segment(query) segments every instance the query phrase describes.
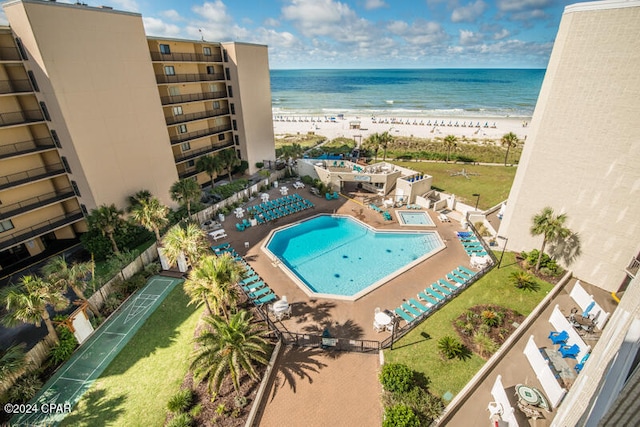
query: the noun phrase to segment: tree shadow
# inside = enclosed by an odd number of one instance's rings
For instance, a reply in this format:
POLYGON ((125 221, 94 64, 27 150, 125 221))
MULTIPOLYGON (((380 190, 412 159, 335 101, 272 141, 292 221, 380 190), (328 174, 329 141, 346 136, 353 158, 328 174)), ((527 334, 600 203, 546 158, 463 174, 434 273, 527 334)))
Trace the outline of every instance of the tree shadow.
POLYGON ((549 243, 549 252, 552 258, 560 259, 564 262, 566 266, 570 266, 581 254, 581 241, 578 233, 572 232, 568 237, 549 243))
POLYGON ((310 300, 310 303, 300 303, 292 304, 292 317, 296 318, 296 323, 300 324, 308 322, 322 323, 330 321, 331 311, 337 305, 332 302, 321 302, 319 303, 315 300, 310 300))
POLYGON ((270 400, 273 400, 278 390, 288 384, 293 393, 296 393, 298 381, 302 381, 307 380, 309 384, 313 383, 313 378, 312 373, 317 373, 327 365, 319 360, 319 357, 325 355, 325 352, 319 349, 310 347, 303 348, 301 347, 288 346, 283 351, 279 358, 277 375, 273 378, 273 385, 270 400))
POLYGON ((303 331, 310 334, 321 335, 327 330, 331 337, 336 338, 343 338, 358 339, 363 336, 363 331, 362 327, 350 319, 341 324, 338 322, 332 322, 329 318, 316 324, 310 325, 303 327, 303 331))
POLYGON ((84 426, 99 425, 108 425, 117 420, 124 411, 122 407, 126 400, 126 396, 122 394, 116 396, 108 397, 105 389, 95 389, 85 394, 83 398, 84 403, 82 408, 75 407, 72 413, 65 417, 62 425, 84 426))

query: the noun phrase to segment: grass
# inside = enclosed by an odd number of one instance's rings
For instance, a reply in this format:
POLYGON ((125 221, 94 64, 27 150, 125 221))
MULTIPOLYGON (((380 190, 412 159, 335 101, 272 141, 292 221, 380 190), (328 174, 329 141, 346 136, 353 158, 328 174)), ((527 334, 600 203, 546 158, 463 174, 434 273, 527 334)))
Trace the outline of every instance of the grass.
POLYGON ((187 305, 189 298, 184 294, 182 286, 178 285, 167 297, 84 396, 70 415, 65 418, 62 426, 137 426, 164 425, 167 401, 178 391, 188 369, 188 362, 194 331, 202 310, 187 305))
POLYGON ((284 135, 277 135, 275 139, 275 145, 276 149, 280 148, 286 145, 291 145, 295 143, 299 144, 302 148, 307 149, 313 147, 326 140, 326 137, 319 135, 299 134, 295 135, 289 134, 284 135))
POLYGON ((540 289, 535 292, 519 290, 510 281, 509 274, 520 269, 515 260, 515 253, 505 253, 501 269, 495 268, 481 279, 459 295, 418 326, 395 344, 393 350, 384 350, 385 362, 404 363, 414 370, 425 374, 431 381, 430 390, 441 397, 448 391, 455 395, 464 387, 486 361, 475 354, 468 360, 462 361, 456 359, 443 361, 437 350, 437 343, 440 338, 447 335, 458 337, 452 322, 468 308, 480 304, 495 304, 509 308, 527 316, 554 286, 549 283, 539 281, 540 289))
POLYGON ((400 166, 409 168, 433 176, 433 186, 450 194, 455 194, 458 200, 474 207, 476 198, 472 194, 480 194, 478 206, 481 209, 487 209, 507 199, 516 173, 516 167, 494 166, 428 162, 392 162, 400 166), (452 176, 452 174, 461 172, 463 169, 470 174, 468 179, 461 175, 452 176))

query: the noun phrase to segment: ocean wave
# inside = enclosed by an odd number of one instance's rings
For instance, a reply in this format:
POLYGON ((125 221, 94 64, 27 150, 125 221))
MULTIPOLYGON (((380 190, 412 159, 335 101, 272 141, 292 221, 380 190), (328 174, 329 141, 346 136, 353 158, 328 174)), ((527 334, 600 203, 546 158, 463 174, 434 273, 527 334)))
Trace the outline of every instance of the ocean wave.
POLYGON ((392 117, 458 117, 462 118, 469 117, 491 117, 502 118, 506 117, 531 118, 533 111, 526 109, 503 108, 499 109, 483 108, 456 108, 434 109, 389 108, 305 108, 277 107, 273 106, 272 111, 273 115, 298 116, 335 116, 341 114, 348 116, 369 116, 392 117))

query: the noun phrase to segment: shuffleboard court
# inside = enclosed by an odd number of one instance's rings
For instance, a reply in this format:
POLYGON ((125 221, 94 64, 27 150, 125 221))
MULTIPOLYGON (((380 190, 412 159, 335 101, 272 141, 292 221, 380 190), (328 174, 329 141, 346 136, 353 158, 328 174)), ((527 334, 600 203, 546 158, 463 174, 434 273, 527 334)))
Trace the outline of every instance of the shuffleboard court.
POLYGON ((148 283, 121 306, 74 354, 69 361, 58 370, 24 409, 28 413, 16 414, 11 420, 11 426, 51 426, 60 423, 89 388, 166 297, 181 280, 157 276, 149 279, 148 283))

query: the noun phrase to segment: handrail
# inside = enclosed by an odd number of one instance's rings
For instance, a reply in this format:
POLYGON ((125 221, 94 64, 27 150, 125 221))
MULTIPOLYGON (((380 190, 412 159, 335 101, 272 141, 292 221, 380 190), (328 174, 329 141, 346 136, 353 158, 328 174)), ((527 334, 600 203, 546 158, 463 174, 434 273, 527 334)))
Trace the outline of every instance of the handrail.
POLYGON ((0 126, 4 126, 40 121, 44 121, 44 116, 40 110, 25 110, 21 111, 0 113, 0 126))
POLYGON ((213 92, 207 92, 190 94, 178 95, 162 96, 161 101, 162 105, 167 105, 171 104, 182 103, 205 100, 226 98, 227 96, 226 91, 217 91, 213 92))
POLYGON ((229 114, 229 108, 219 108, 212 110, 207 110, 199 112, 179 115, 175 116, 166 117, 166 121, 167 125, 169 125, 207 118, 216 117, 222 115, 229 114))
POLYGON ((32 140, 19 142, 0 146, 0 158, 10 157, 10 156, 23 154, 36 151, 55 148, 55 144, 52 138, 47 137, 32 140))
POLYGON ((19 52, 17 48, 13 47, 0 47, 0 60, 19 60, 21 61, 22 59, 19 52))
POLYGON ((202 130, 181 134, 170 136, 170 140, 172 144, 176 144, 188 141, 202 137, 212 135, 223 132, 231 130, 232 128, 231 124, 226 124, 220 126, 207 128, 202 130))
POLYGON ((30 181, 66 172, 66 171, 62 163, 57 163, 52 165, 48 165, 4 176, 0 176, 0 189, 30 181))
POLYGON ((66 187, 66 188, 56 191, 51 192, 7 205, 0 205, 0 218, 7 218, 23 212, 25 212, 37 207, 44 206, 56 201, 75 196, 75 193, 72 187, 66 187))
POLYGON ((206 55, 198 53, 190 53, 174 52, 170 53, 154 52, 150 52, 152 61, 173 61, 177 62, 182 61, 209 62, 222 62, 222 54, 216 54, 206 55))
POLYGON ((225 80, 225 76, 224 73, 214 73, 210 74, 206 73, 190 73, 186 74, 180 74, 170 75, 158 74, 156 75, 157 83, 176 83, 191 82, 208 81, 212 81, 225 80))
POLYGON ((79 209, 72 212, 42 222, 16 233, 0 237, 0 250, 3 250, 27 240, 54 230, 70 223, 78 221, 84 217, 83 212, 79 209))
POLYGON ((17 93, 29 92, 33 92, 33 89, 29 80, 27 79, 18 79, 16 80, 0 80, 0 94, 17 93))
POLYGON ((202 155, 207 153, 216 151, 228 148, 234 145, 233 141, 231 141, 221 145, 216 145, 212 144, 212 145, 195 150, 191 150, 187 153, 185 153, 181 156, 175 156, 175 163, 180 163, 202 155))

